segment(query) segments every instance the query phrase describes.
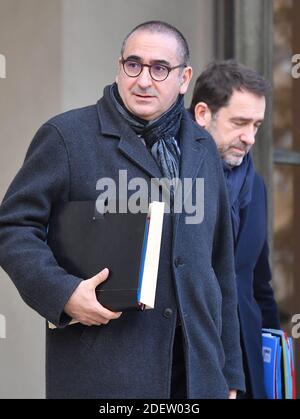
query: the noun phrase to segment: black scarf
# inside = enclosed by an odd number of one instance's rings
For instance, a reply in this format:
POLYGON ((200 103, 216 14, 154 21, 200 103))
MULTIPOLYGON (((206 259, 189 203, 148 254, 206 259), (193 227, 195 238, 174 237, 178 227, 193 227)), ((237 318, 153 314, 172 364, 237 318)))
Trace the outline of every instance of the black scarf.
POLYGON ((179 95, 178 99, 171 108, 158 118, 152 121, 147 121, 140 118, 129 112, 125 106, 118 92, 117 84, 115 82, 110 89, 110 96, 117 110, 121 114, 131 127, 145 142, 147 147, 158 164, 164 177, 170 179, 179 178, 180 164, 180 150, 176 140, 179 130, 184 106, 183 95, 179 95))

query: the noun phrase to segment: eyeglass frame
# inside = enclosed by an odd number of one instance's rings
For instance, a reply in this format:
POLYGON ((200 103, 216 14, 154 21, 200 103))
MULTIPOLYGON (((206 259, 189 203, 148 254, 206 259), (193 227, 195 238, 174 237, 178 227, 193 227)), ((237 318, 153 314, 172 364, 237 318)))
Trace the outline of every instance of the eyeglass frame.
POLYGON ((135 78, 139 77, 139 76, 142 72, 144 68, 144 67, 148 67, 148 69, 151 79, 157 82, 161 82, 166 80, 168 77, 171 71, 178 68, 185 68, 188 66, 184 63, 183 63, 173 67, 170 67, 164 64, 160 64, 159 62, 152 64, 144 64, 136 60, 132 59, 126 59, 125 60, 123 56, 122 57, 120 61, 122 64, 123 69, 125 73, 128 77, 135 78), (156 66, 154 65, 159 65, 167 69, 168 72, 165 78, 161 80, 158 80, 153 77, 151 73, 151 67, 156 66), (126 71, 124 66, 127 61, 135 62, 141 66, 140 72, 137 75, 133 76, 128 74, 126 71))

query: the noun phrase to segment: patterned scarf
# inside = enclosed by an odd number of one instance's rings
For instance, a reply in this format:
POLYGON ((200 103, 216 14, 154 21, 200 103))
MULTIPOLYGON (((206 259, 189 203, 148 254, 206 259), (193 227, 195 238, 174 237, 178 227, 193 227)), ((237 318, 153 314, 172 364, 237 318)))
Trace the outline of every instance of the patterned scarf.
POLYGON ((176 139, 179 131, 184 105, 183 95, 179 95, 178 99, 171 108, 158 118, 152 121, 147 121, 137 117, 127 110, 118 92, 117 84, 115 82, 110 89, 110 96, 117 110, 125 119, 136 134, 144 140, 147 147, 156 161, 161 170, 163 177, 170 179, 179 178, 180 166, 180 151, 176 139))

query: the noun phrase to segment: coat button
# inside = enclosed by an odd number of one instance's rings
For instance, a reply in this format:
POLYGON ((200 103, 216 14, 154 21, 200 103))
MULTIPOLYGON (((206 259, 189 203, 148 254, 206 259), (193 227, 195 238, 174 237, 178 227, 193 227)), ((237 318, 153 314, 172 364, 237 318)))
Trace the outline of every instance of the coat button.
POLYGON ((168 319, 172 317, 171 316, 173 315, 173 310, 170 308, 166 308, 163 313, 163 316, 168 319))
POLYGON ((178 267, 184 265, 183 259, 181 257, 177 257, 174 262, 176 267, 178 267))

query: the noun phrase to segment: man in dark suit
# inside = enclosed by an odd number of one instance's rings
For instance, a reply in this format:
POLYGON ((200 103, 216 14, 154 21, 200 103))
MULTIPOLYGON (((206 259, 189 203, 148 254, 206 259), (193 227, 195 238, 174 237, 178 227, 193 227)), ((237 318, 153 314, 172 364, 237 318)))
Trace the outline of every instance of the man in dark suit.
MULTIPOLYGON (((243 390, 244 383, 237 311, 237 299, 234 275, 233 244, 225 182, 215 143, 207 132, 198 127, 184 108, 183 99, 192 75, 187 42, 177 29, 163 22, 147 22, 135 28, 124 40, 118 64, 116 83, 106 87, 98 104, 57 115, 40 128, 29 148, 23 166, 13 181, 0 207, 0 263, 14 282, 25 302, 59 328, 47 331, 46 387, 48 398, 223 398, 234 397, 237 389, 243 390), (187 222, 188 212, 184 204, 181 213, 165 214, 155 306, 153 310, 117 313, 109 311, 96 300, 95 288, 108 277, 107 268, 89 280, 73 276, 59 267, 46 242, 48 223, 52 207, 58 202, 96 200, 99 194, 97 187, 99 179, 109 178, 118 185, 120 170, 126 170, 128 182, 141 178, 149 189, 152 179, 191 180, 182 200, 204 205, 204 220, 195 224, 187 222), (204 198, 198 195, 198 183, 205 179, 204 198), (79 323, 67 326, 72 317, 79 323), (184 369, 179 369, 184 359, 184 369)), ((127 191, 129 197, 136 193, 131 187, 127 191)))
POLYGON ((238 303, 245 374, 247 390, 246 397, 253 398, 266 398, 264 389, 261 332, 262 327, 279 328, 277 309, 270 283, 271 275, 268 259, 267 228, 267 203, 265 186, 261 177, 254 171, 252 158, 249 152, 255 141, 255 136, 264 119, 267 96, 269 92, 269 84, 256 72, 232 60, 211 63, 197 79, 190 109, 197 123, 212 135, 217 145, 222 161, 230 199, 232 225, 235 244, 235 264, 238 293, 238 303))

